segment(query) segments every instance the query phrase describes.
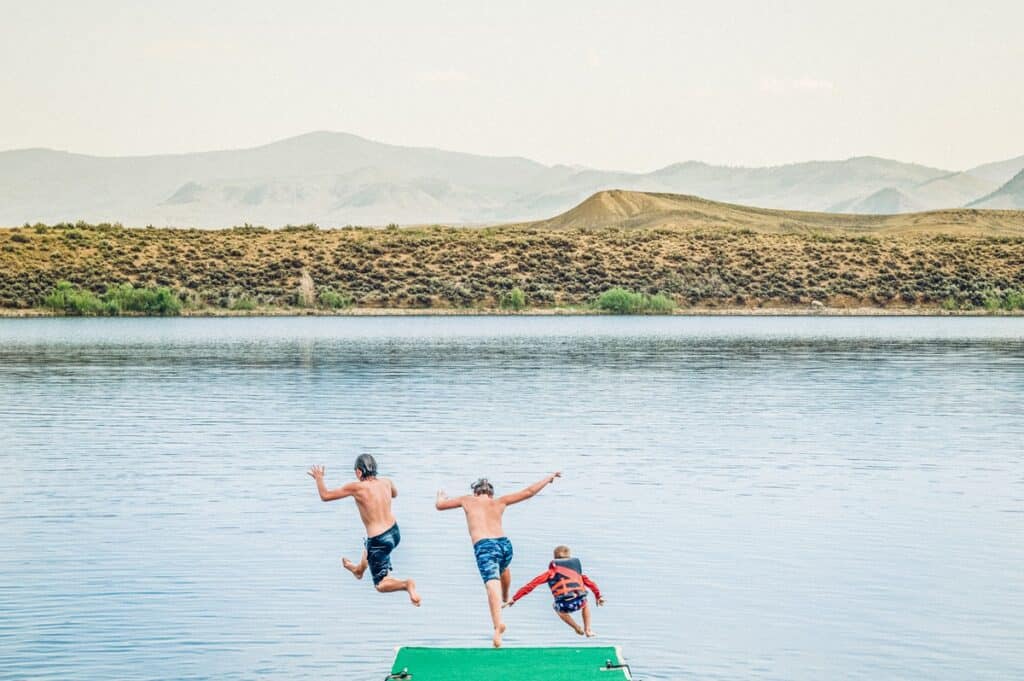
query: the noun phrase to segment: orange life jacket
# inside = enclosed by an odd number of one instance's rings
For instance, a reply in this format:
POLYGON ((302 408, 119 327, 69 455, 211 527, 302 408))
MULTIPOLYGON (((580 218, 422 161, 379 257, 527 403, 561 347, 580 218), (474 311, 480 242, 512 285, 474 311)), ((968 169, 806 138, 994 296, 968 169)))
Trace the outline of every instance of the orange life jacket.
POLYGON ((555 559, 549 565, 550 575, 547 580, 548 585, 554 598, 559 599, 568 599, 586 595, 586 588, 583 580, 581 562, 575 558, 568 559, 555 559))

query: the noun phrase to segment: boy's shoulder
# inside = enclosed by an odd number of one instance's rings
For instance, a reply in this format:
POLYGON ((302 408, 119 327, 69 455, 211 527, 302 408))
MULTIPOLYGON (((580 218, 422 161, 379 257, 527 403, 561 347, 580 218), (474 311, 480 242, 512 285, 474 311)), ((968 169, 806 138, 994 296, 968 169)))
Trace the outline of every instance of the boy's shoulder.
POLYGON ((375 490, 385 487, 390 489, 391 483, 388 478, 378 477, 368 479, 356 480, 351 483, 357 492, 362 491, 369 494, 376 494, 375 490))
POLYGON ((553 559, 549 565, 552 567, 562 567, 582 573, 582 563, 578 557, 570 557, 572 558, 558 559, 553 559))

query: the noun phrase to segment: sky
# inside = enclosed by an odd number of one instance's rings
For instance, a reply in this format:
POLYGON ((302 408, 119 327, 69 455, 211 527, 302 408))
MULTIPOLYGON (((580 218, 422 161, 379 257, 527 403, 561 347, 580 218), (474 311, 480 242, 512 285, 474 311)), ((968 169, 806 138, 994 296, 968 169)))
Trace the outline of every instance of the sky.
POLYGON ((355 2, 290 0, 286 2, 56 0, 44 3, 0 0, 0 149, 43 147, 100 155, 135 155, 249 147, 316 130, 345 131, 383 142, 643 172, 688 159, 731 165, 762 165, 874 155, 956 170, 1024 154, 1024 3, 1019 0, 806 2, 747 1, 515 2, 355 2))

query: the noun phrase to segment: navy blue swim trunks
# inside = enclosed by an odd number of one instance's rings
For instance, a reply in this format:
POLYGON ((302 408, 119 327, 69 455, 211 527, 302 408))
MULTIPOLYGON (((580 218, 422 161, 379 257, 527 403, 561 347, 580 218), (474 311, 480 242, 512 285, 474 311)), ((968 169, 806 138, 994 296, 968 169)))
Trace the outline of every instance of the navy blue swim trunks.
POLYGON ((383 533, 374 537, 366 538, 365 544, 368 566, 374 585, 378 585, 388 574, 392 569, 390 555, 400 542, 400 533, 397 523, 383 533))
POLYGON ((513 557, 513 546, 507 537, 499 538, 486 538, 474 543, 474 551, 479 572, 484 582, 500 579, 500 574, 509 567, 513 557))
POLYGON ((559 613, 570 613, 577 612, 585 606, 587 601, 586 593, 559 598, 556 598, 553 604, 553 609, 559 613))

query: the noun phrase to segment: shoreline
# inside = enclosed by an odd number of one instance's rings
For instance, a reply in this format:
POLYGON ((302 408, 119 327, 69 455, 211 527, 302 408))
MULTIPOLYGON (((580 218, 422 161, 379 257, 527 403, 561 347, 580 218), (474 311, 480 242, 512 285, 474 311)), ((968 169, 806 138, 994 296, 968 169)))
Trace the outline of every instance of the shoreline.
MULTIPOLYGON (((303 317, 392 317, 415 316, 496 316, 509 317, 532 316, 658 316, 704 317, 713 316, 756 317, 810 316, 831 317, 1024 317, 1024 311, 972 309, 968 310, 949 310, 931 307, 882 308, 878 307, 820 307, 795 306, 750 308, 732 307, 695 307, 676 309, 673 313, 658 314, 622 315, 582 308, 530 308, 517 311, 489 308, 353 308, 335 310, 292 308, 270 308, 240 311, 211 308, 205 309, 182 310, 181 314, 166 318, 303 317)), ((20 309, 0 308, 0 319, 66 318, 79 316, 62 314, 39 308, 20 309)), ((161 317, 158 315, 124 314, 120 317, 161 317)))

